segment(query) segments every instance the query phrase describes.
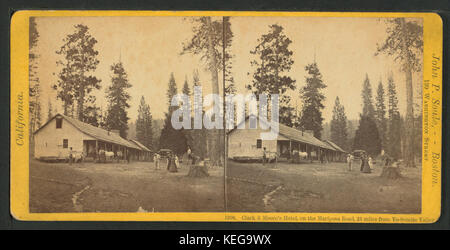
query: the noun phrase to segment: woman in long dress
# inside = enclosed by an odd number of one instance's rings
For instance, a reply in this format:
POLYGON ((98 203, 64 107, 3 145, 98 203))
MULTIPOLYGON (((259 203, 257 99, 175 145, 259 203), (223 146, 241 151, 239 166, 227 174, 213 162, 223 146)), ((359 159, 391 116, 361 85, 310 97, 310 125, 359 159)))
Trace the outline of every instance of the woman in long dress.
POLYGON ((363 165, 362 168, 362 172, 365 173, 371 173, 371 169, 368 160, 369 162, 369 159, 367 155, 364 155, 362 158, 363 165))
POLYGON ((169 157, 168 161, 169 161, 168 167, 168 171, 173 173, 174 172, 178 172, 177 169, 175 162, 175 158, 173 154, 172 153, 169 157))

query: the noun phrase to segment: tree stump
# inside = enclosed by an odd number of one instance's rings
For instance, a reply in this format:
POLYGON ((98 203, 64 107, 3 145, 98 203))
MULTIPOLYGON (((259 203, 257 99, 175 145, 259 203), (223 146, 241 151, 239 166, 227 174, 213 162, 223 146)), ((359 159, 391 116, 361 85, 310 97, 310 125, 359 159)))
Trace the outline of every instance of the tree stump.
POLYGON ((206 166, 198 165, 191 165, 187 176, 190 177, 200 178, 201 177, 208 177, 209 175, 208 170, 206 166))
POLYGON ((400 173, 399 168, 395 167, 384 167, 381 174, 381 177, 389 179, 396 179, 401 178, 401 174, 400 173))

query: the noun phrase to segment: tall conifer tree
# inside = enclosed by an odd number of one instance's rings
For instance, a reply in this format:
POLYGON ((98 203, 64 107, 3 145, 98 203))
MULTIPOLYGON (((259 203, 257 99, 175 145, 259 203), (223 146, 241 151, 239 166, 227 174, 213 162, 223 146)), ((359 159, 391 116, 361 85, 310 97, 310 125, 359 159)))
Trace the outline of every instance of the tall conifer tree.
POLYGON ((145 101, 144 95, 143 97, 142 95, 140 102, 140 104, 138 110, 138 117, 136 121, 136 137, 138 141, 148 148, 153 148, 153 139, 152 120, 152 116, 150 111, 150 107, 145 101))
POLYGON ((269 25, 270 30, 269 33, 262 35, 258 40, 258 45, 250 53, 258 57, 250 63, 255 69, 253 76, 252 84, 247 86, 247 89, 251 90, 257 96, 260 94, 267 94, 269 98, 273 94, 279 94, 279 122, 292 127, 295 121, 295 110, 290 104, 290 97, 286 93, 287 90, 295 90, 295 80, 288 75, 293 63, 293 53, 290 49, 289 46, 292 42, 283 31, 283 27, 277 24, 269 25))
POLYGON ((325 99, 325 95, 320 91, 326 87, 322 79, 322 75, 320 72, 316 62, 313 63, 308 65, 305 68, 308 74, 306 78, 306 85, 300 91, 300 95, 303 101, 302 112, 302 116, 300 119, 300 128, 304 130, 312 130, 316 138, 321 138, 321 133, 323 129, 322 125, 323 121, 322 111, 324 108, 323 102, 325 99))
POLYGON ((405 142, 405 162, 406 167, 415 167, 414 141, 418 139, 414 135, 414 108, 413 73, 421 71, 423 58, 423 27, 420 22, 413 20, 409 20, 406 18, 390 18, 385 20, 387 20, 386 39, 382 44, 378 46, 376 54, 383 53, 393 57, 395 61, 400 62, 401 70, 405 73, 406 101, 405 130, 405 134, 404 138, 405 142))
POLYGON ((161 132, 160 141, 160 148, 170 149, 177 154, 182 154, 186 152, 187 148, 187 141, 183 131, 174 129, 171 122, 172 113, 179 107, 175 106, 171 106, 171 101, 173 97, 177 94, 177 87, 175 79, 172 72, 169 80, 167 93, 168 105, 169 107, 166 116, 163 128, 161 132))
POLYGON ((401 157, 401 119, 400 114, 398 108, 398 102, 395 84, 392 74, 388 79, 388 122, 387 145, 387 153, 391 156, 398 159, 401 157))
POLYGON ((382 144, 382 149, 386 150, 386 144, 387 146, 386 139, 387 127, 386 112, 385 97, 385 93, 381 79, 378 85, 376 100, 376 121, 380 136, 382 144))
POLYGON ((74 111, 73 104, 76 103, 76 118, 81 121, 85 121, 85 112, 84 107, 87 99, 91 97, 92 90, 96 89, 100 89, 100 84, 101 80, 92 75, 100 62, 97 58, 98 52, 94 47, 97 41, 89 32, 88 26, 80 24, 75 25, 75 31, 71 34, 67 35, 62 46, 56 53, 63 56, 62 60, 57 61, 57 65, 63 66, 58 75, 58 83, 54 87, 57 91, 57 98, 63 100, 64 114, 69 115, 74 111))
POLYGON ((126 110, 130 107, 129 102, 131 98, 127 90, 131 85, 128 80, 128 76, 123 66, 122 62, 117 62, 119 63, 115 63, 111 66, 112 76, 111 81, 112 83, 109 87, 106 92, 108 101, 108 106, 106 119, 105 123, 107 128, 113 130, 119 130, 120 134, 123 138, 127 138, 128 122, 129 118, 126 110))
POLYGON ((336 97, 334 109, 333 107, 333 116, 330 125, 331 140, 339 146, 343 148, 347 148, 348 138, 347 124, 348 122, 345 112, 344 106, 340 103, 339 98, 340 97, 336 97))

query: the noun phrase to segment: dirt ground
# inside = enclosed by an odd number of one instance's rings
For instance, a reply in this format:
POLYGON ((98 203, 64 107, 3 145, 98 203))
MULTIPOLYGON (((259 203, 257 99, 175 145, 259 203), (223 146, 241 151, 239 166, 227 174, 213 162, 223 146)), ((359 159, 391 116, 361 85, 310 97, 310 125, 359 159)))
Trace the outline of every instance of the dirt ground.
POLYGON ((353 171, 349 172, 346 163, 329 163, 325 164, 315 163, 298 164, 278 163, 275 168, 275 164, 267 164, 263 166, 259 163, 238 163, 228 160, 228 181, 227 185, 228 193, 228 210, 232 212, 326 212, 349 213, 421 213, 421 167, 401 170, 402 178, 395 180, 389 180, 380 177, 382 166, 375 165, 372 173, 368 174, 361 173, 357 161, 353 167, 353 171))
POLYGON ((188 167, 182 165, 178 173, 168 173, 163 162, 160 170, 155 170, 153 163, 149 162, 133 162, 129 164, 105 163, 107 164, 86 163, 69 165, 65 163, 46 163, 34 160, 30 163, 30 212, 147 212, 215 212, 224 210, 224 199, 223 168, 214 168, 209 170, 210 177, 202 178, 195 178, 187 177, 188 167))
MULTIPOLYGON (((178 173, 168 173, 163 162, 160 170, 155 170, 152 162, 114 163, 99 164, 89 163, 68 165, 67 163, 45 163, 33 160, 30 166, 30 212, 225 212, 223 168, 213 168, 209 170, 211 177, 201 178, 187 177, 188 167, 183 164, 178 173)), ((410 169, 402 169, 402 179, 388 180, 380 177, 382 167, 375 165, 372 174, 361 173, 358 166, 354 166, 353 171, 349 172, 345 163, 334 163, 322 164, 318 163, 296 164, 283 163, 262 165, 258 163, 239 163, 228 161, 227 210, 231 212, 295 212, 380 213, 421 213, 421 167, 410 169)))

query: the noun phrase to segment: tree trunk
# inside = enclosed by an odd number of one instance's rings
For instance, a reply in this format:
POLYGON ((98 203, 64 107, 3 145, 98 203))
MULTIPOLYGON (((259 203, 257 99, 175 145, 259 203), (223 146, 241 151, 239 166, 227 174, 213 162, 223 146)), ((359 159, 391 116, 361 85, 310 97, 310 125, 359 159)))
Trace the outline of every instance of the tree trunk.
POLYGON ((414 123, 413 116, 414 118, 413 109, 413 100, 412 77, 412 72, 408 66, 408 70, 404 73, 406 73, 406 88, 407 102, 405 124, 406 131, 405 132, 406 136, 405 141, 405 153, 404 151, 405 159, 405 167, 415 167, 414 158, 414 134, 413 136, 414 130, 414 123))
MULTIPOLYGON (((212 38, 213 34, 213 30, 211 22, 211 17, 206 17, 206 23, 209 30, 207 38, 208 45, 208 49, 209 69, 211 74, 211 78, 212 94, 219 94, 219 87, 218 76, 217 61, 212 38)), ((220 131, 217 129, 211 129, 208 134, 209 134, 208 138, 210 147, 209 151, 209 155, 212 165, 218 165, 220 160, 220 152, 221 148, 219 144, 220 144, 220 131)), ((218 119, 217 115, 214 119, 218 119)))
POLYGON ((382 170, 381 177, 389 179, 397 179, 402 177, 398 168, 397 167, 393 167, 387 166, 389 167, 384 167, 382 170))
POLYGON ((79 97, 77 101, 77 106, 78 120, 84 122, 84 90, 81 90, 79 96, 79 97))
POLYGON ((195 165, 191 165, 187 176, 190 177, 197 177, 195 178, 204 177, 208 177, 209 175, 208 170, 206 166, 195 165))
MULTIPOLYGON (((406 107, 405 128, 405 147, 404 158, 406 167, 415 167, 414 158, 414 130, 413 97, 412 74, 412 69, 409 61, 409 56, 407 53, 408 50, 406 42, 406 30, 403 36, 403 41, 404 65, 405 78, 406 90, 406 99, 407 103, 406 107)), ((404 18, 401 18, 403 27, 404 31, 406 27, 404 18)))

